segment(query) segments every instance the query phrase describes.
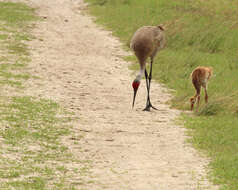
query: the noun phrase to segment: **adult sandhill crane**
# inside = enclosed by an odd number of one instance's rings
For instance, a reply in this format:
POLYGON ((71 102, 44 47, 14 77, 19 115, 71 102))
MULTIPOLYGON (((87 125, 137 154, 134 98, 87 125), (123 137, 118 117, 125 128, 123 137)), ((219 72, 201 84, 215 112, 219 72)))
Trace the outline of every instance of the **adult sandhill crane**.
POLYGON ((150 108, 157 110, 154 106, 152 106, 150 99, 150 85, 152 77, 152 70, 153 60, 156 55, 158 51, 165 47, 166 43, 165 35, 164 32, 164 28, 160 25, 158 26, 144 26, 138 29, 134 34, 131 40, 130 46, 131 48, 134 52, 138 60, 140 65, 140 69, 139 73, 134 80, 132 84, 134 91, 134 93, 132 107, 134 107, 134 104, 136 96, 137 91, 140 84, 140 81, 143 76, 144 73, 145 75, 147 91, 147 99, 146 106, 144 110, 145 111, 150 111, 150 108), (150 66, 150 70, 149 77, 146 68, 146 61, 149 56, 151 61, 150 66))
POLYGON ((192 82, 196 91, 196 93, 191 99, 190 97, 191 106, 191 110, 193 110, 194 105, 196 102, 197 100, 197 108, 198 110, 200 99, 200 95, 201 85, 204 88, 205 92, 205 100, 206 104, 208 102, 207 85, 208 81, 212 75, 212 71, 213 71, 212 67, 197 67, 196 70, 195 68, 191 74, 192 82))

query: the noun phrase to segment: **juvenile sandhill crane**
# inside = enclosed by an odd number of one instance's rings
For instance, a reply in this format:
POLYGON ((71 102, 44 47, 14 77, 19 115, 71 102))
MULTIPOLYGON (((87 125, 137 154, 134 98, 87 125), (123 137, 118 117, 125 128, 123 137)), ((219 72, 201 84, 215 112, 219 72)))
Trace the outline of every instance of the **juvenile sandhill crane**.
POLYGON ((206 104, 208 102, 207 85, 208 81, 212 75, 212 71, 213 71, 212 67, 197 67, 191 74, 192 82, 196 91, 196 93, 191 99, 190 97, 191 106, 191 110, 193 110, 194 105, 196 102, 197 100, 197 110, 199 106, 200 97, 201 85, 204 88, 205 92, 205 100, 206 104))
POLYGON ((134 34, 131 40, 130 46, 131 48, 134 52, 138 60, 140 65, 140 69, 139 73, 134 80, 132 84, 134 91, 134 93, 132 107, 134 107, 135 100, 137 91, 139 87, 141 79, 143 76, 144 73, 145 75, 147 91, 147 99, 146 106, 144 110, 145 111, 150 111, 150 108, 157 110, 154 106, 152 106, 150 99, 150 85, 152 77, 152 70, 153 60, 156 55, 158 51, 164 48, 166 44, 166 41, 164 32, 164 28, 160 25, 158 26, 144 26, 138 29, 134 34), (149 77, 146 69, 146 61, 149 56, 151 61, 150 66, 150 70, 149 77))

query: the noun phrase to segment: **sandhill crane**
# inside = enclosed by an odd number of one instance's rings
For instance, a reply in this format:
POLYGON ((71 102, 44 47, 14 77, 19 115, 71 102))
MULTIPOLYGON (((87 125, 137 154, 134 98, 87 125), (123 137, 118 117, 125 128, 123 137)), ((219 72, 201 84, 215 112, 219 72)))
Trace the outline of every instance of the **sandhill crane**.
POLYGON ((164 28, 160 25, 158 26, 144 26, 138 29, 134 34, 131 40, 130 46, 131 48, 134 52, 138 60, 140 65, 140 69, 139 73, 134 80, 132 84, 134 91, 134 93, 132 107, 134 107, 134 104, 137 91, 140 84, 140 81, 143 76, 144 72, 145 74, 146 83, 147 91, 147 102, 144 111, 150 111, 150 108, 157 110, 154 106, 152 106, 150 99, 150 85, 152 77, 152 70, 153 60, 156 55, 158 51, 165 47, 166 43, 165 35, 164 32, 164 28), (150 66, 150 70, 149 77, 146 69, 146 61, 149 56, 151 61, 150 66))
POLYGON ((198 110, 200 99, 200 95, 201 85, 204 88, 205 92, 205 100, 206 104, 208 102, 207 85, 208 81, 212 75, 212 71, 213 71, 212 67, 197 67, 191 74, 192 82, 196 91, 196 93, 191 99, 190 97, 191 106, 191 110, 193 110, 194 105, 196 102, 197 100, 197 108, 198 110))

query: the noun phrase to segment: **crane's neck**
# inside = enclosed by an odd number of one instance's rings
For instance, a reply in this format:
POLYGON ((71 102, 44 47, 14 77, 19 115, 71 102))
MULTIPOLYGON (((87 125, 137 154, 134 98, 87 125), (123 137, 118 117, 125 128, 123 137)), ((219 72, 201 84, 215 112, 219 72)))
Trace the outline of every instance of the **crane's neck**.
POLYGON ((144 74, 145 70, 146 69, 140 69, 140 70, 138 74, 139 75, 137 75, 135 80, 140 81, 142 78, 144 74))

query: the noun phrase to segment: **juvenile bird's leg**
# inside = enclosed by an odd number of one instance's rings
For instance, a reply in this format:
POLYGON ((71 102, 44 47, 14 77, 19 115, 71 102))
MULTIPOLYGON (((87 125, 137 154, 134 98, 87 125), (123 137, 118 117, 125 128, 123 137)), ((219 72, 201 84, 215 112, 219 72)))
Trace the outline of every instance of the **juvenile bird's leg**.
POLYGON ((152 108, 156 110, 158 109, 153 106, 152 105, 150 99, 149 92, 150 94, 150 87, 152 76, 152 71, 153 59, 151 59, 150 71, 149 76, 148 78, 148 74, 145 68, 146 87, 147 85, 147 99, 146 108, 142 111, 150 111, 150 108, 152 108))
POLYGON ((207 104, 208 100, 207 87, 206 85, 205 85, 204 89, 205 91, 205 101, 207 104))
POLYGON ((200 100, 200 93, 197 97, 197 107, 196 111, 198 111, 200 100))

